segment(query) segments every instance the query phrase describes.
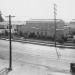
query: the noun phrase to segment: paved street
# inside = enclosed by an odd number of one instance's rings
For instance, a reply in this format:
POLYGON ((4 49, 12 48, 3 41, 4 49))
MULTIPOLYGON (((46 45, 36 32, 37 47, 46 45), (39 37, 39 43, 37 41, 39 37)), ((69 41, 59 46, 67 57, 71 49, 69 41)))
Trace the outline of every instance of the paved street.
MULTIPOLYGON (((12 42, 13 59, 13 71, 8 74, 11 75, 72 75, 69 72, 70 68, 70 64, 71 62, 75 62, 75 50, 73 49, 57 48, 46 46, 41 45, 37 45, 26 43, 16 42, 12 42)), ((1 65, 5 66, 8 66, 8 60, 9 56, 8 58, 9 52, 9 42, 4 40, 0 40, 0 59, 1 57, 0 67, 1 65), (4 65, 3 64, 4 62, 4 65)))

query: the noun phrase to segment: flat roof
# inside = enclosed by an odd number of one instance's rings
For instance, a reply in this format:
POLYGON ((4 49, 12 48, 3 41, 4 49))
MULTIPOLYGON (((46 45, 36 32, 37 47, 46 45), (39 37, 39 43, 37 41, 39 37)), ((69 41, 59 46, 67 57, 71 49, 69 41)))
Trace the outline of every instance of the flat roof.
MULTIPOLYGON (((11 24, 14 25, 25 25, 27 23, 24 21, 11 21, 11 24)), ((9 21, 3 21, 5 22, 0 22, 0 25, 8 25, 9 23, 9 21)))

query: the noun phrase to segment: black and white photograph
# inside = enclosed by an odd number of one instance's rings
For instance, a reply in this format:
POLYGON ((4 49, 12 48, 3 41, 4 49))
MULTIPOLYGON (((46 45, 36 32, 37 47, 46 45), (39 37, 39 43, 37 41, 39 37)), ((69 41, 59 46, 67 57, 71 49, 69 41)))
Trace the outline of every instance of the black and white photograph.
POLYGON ((75 0, 0 0, 0 75, 75 75, 75 0))

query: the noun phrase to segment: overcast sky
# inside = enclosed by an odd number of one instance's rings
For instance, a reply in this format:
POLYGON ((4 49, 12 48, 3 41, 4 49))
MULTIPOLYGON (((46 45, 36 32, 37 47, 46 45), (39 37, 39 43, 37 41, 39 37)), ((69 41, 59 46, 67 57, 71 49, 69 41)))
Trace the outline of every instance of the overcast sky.
POLYGON ((75 0, 0 0, 0 9, 2 12, 2 14, 6 16, 10 14, 13 15, 17 16, 13 19, 20 20, 32 19, 30 18, 34 19, 38 19, 36 18, 41 19, 53 19, 54 18, 53 15, 53 4, 56 3, 57 5, 57 17, 58 19, 62 19, 66 21, 70 21, 71 19, 75 19, 75 0))

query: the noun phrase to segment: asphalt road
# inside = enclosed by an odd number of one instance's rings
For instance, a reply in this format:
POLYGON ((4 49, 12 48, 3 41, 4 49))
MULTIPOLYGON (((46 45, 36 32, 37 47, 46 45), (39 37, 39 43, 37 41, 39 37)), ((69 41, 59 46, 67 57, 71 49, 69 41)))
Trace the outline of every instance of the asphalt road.
MULTIPOLYGON (((12 51, 13 55, 12 53, 13 57, 13 69, 15 64, 16 64, 16 67, 14 72, 12 71, 13 72, 9 74, 12 75, 18 75, 16 74, 21 75, 71 75, 69 71, 70 71, 70 64, 71 62, 75 62, 75 50, 73 49, 57 48, 48 46, 38 45, 26 43, 14 42, 12 42, 12 51), (22 73, 24 74, 21 74, 22 73)), ((8 60, 9 58, 9 42, 5 40, 0 40, 0 58, 3 60, 8 60)))
MULTIPOLYGON (((18 39, 12 39, 12 41, 17 42, 27 43, 40 45, 51 46, 55 47, 55 42, 49 41, 40 40, 30 39, 16 38, 18 39)), ((64 42, 63 44, 61 43, 56 42, 56 47, 61 48, 68 48, 75 49, 75 44, 73 43, 64 42)), ((4 38, 0 38, 2 40, 10 40, 5 38, 4 38)))

